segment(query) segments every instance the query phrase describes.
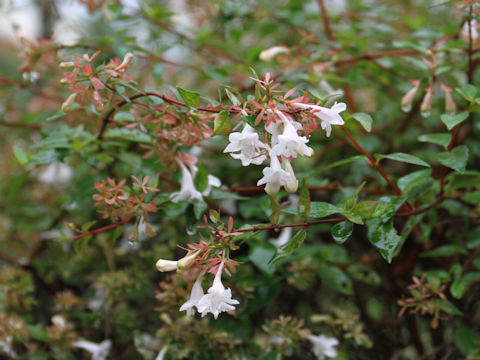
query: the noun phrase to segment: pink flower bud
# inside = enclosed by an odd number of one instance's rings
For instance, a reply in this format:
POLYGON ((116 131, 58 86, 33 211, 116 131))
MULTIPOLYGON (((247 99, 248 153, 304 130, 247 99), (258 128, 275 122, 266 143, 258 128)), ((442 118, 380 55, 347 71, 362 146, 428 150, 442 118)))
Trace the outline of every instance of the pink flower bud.
POLYGON ((406 112, 410 111, 412 106, 413 100, 417 91, 418 91, 420 83, 420 81, 416 80, 411 81, 414 86, 414 87, 407 92, 403 97, 401 103, 402 109, 405 113, 406 112))
POLYGON ((441 87, 445 94, 445 109, 446 113, 451 114, 456 112, 456 105, 451 94, 452 90, 451 88, 443 84, 440 84, 441 87))
POLYGON ((423 117, 427 117, 430 116, 431 108, 431 103, 433 95, 433 90, 431 86, 427 89, 427 90, 421 104, 420 112, 423 117))

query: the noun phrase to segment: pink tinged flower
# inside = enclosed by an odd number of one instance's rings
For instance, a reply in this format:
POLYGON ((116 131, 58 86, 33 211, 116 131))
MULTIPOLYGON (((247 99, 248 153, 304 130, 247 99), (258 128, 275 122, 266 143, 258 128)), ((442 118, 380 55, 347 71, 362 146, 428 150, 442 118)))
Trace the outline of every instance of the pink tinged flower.
POLYGON ((265 62, 271 61, 273 59, 277 56, 283 53, 289 53, 290 49, 284 46, 274 46, 269 48, 262 51, 259 56, 260 60, 264 61, 265 62))
POLYGON ((443 84, 440 84, 441 87, 445 94, 445 110, 447 114, 453 114, 457 111, 456 105, 451 94, 452 90, 451 88, 443 84))
POLYGON ((304 109, 308 109, 312 110, 313 115, 317 117, 321 122, 321 126, 326 132, 328 138, 331 133, 332 125, 344 125, 344 121, 339 113, 346 110, 346 103, 338 103, 334 104, 331 108, 327 108, 316 105, 305 104, 301 103, 294 103, 293 106, 304 109))
POLYGON ((430 116, 431 108, 431 103, 433 95, 433 90, 431 86, 427 89, 427 90, 422 101, 420 109, 421 114, 423 117, 427 117, 430 116))
POLYGON ((225 153, 230 153, 233 158, 241 160, 243 166, 247 166, 251 164, 260 165, 265 160, 266 156, 262 154, 260 149, 268 147, 259 140, 258 133, 249 125, 246 123, 241 133, 237 132, 232 133, 228 136, 230 142, 224 150, 225 153))
POLYGON ((275 156, 271 156, 271 161, 270 166, 263 169, 263 176, 257 183, 258 187, 260 185, 266 184, 265 188, 266 194, 273 195, 279 192, 281 186, 293 183, 296 179, 292 174, 282 169, 279 159, 275 156))
POLYGON ((109 354, 111 346, 111 340, 103 340, 100 344, 88 341, 82 341, 77 341, 73 343, 73 346, 83 349, 87 351, 92 354, 91 360, 106 360, 109 354))
POLYGON ((185 165, 181 161, 177 161, 181 169, 182 173, 181 188, 179 192, 176 192, 170 195, 170 200, 175 203, 184 200, 191 201, 189 202, 196 201, 203 201, 202 194, 195 188, 192 175, 185 165))
POLYGON ((231 289, 225 289, 221 281, 221 275, 224 264, 224 262, 222 262, 218 270, 214 279, 213 284, 208 290, 208 293, 202 296, 202 297, 198 302, 196 306, 198 311, 202 314, 202 317, 209 313, 212 313, 216 320, 221 312, 236 310, 233 305, 238 305, 239 301, 232 298, 231 289))
POLYGON ((401 103, 402 110, 405 112, 409 112, 411 110, 413 101, 416 93, 418 90, 420 85, 420 81, 416 80, 411 81, 411 83, 415 86, 407 92, 403 97, 401 103))
POLYGON ((323 335, 316 336, 314 335, 309 335, 308 338, 312 344, 312 350, 318 360, 323 360, 327 357, 332 357, 332 358, 337 356, 337 351, 334 347, 340 342, 335 338, 331 337, 327 337, 323 335))
POLYGON ((205 295, 201 284, 202 282, 202 277, 198 277, 194 284, 192 288, 191 293, 189 300, 182 305, 179 310, 180 311, 186 311, 187 316, 191 316, 195 314, 195 310, 194 307, 196 307, 199 302, 203 297, 205 295))
POLYGON ((277 110, 276 112, 278 116, 282 119, 284 125, 284 129, 282 134, 278 136, 278 142, 272 149, 270 153, 271 156, 277 156, 292 157, 296 158, 298 154, 299 155, 311 156, 313 152, 306 144, 309 140, 304 136, 299 136, 296 129, 292 123, 282 112, 277 110))

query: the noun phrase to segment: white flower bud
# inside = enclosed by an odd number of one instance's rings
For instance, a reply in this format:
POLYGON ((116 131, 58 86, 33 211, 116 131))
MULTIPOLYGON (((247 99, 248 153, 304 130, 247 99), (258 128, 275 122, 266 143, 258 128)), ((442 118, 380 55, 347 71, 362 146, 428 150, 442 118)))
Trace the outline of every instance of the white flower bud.
POLYGON ((78 93, 77 92, 73 92, 62 104, 61 109, 63 112, 67 112, 71 110, 71 108, 75 101, 76 97, 78 93))
POLYGON ((286 47, 282 46, 275 46, 269 48, 262 51, 259 56, 260 60, 267 62, 272 60, 274 58, 280 54, 285 53, 289 53, 290 49, 286 47))
POLYGON ((74 62, 68 61, 70 62, 61 62, 59 65, 59 67, 63 69, 73 67, 75 65, 74 62))
POLYGON ((159 259, 156 263, 156 267, 158 271, 162 272, 166 272, 176 270, 178 267, 178 261, 173 261, 161 259, 159 259))

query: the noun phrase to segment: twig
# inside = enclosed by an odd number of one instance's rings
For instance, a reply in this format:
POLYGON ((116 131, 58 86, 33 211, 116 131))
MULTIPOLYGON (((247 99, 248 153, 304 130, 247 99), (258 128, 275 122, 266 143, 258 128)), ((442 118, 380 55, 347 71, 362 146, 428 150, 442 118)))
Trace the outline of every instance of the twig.
POLYGON ((321 10, 321 15, 322 15, 325 32, 326 35, 329 41, 335 41, 336 39, 332 29, 330 19, 328 15, 328 13, 323 0, 317 0, 317 2, 321 10))
POLYGON ((136 217, 137 216, 133 216, 126 219, 116 223, 106 226, 90 231, 72 237, 72 240, 76 240, 105 231, 116 228, 135 219, 136 217))

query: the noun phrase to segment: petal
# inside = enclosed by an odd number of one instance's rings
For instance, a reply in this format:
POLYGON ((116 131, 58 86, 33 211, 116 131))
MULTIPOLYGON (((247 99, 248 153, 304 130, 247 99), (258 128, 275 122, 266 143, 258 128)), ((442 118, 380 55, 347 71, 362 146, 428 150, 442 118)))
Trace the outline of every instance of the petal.
POLYGON ((345 103, 337 103, 332 106, 331 110, 335 111, 337 114, 341 112, 346 110, 347 107, 345 103))

